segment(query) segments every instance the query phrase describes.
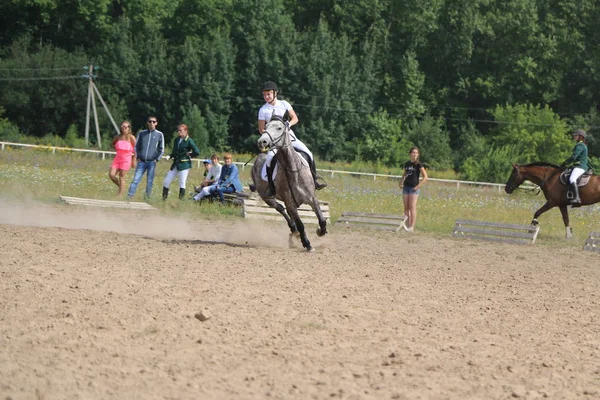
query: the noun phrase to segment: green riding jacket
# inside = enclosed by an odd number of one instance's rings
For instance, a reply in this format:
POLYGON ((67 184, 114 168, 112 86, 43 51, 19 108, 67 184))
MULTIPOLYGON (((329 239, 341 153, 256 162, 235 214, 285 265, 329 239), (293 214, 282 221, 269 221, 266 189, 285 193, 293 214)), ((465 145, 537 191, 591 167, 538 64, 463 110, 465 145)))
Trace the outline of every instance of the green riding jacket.
POLYGON ((570 166, 581 168, 586 171, 590 169, 588 157, 588 151, 587 147, 583 141, 579 141, 576 145, 571 156, 565 161, 565 165, 570 166))
POLYGON ((191 158, 198 156, 200 152, 197 146, 193 140, 188 135, 183 139, 176 137, 174 141, 173 149, 170 156, 173 161, 173 163, 170 168, 171 169, 176 166, 178 171, 180 171, 192 168, 191 158))

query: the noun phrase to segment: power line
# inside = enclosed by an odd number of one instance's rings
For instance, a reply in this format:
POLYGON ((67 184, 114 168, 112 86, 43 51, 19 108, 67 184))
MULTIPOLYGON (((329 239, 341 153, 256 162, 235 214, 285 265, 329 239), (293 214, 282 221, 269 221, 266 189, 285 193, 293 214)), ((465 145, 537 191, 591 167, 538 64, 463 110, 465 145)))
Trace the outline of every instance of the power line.
POLYGON ((76 79, 80 79, 85 77, 81 75, 77 75, 75 76, 67 76, 45 77, 27 77, 19 78, 15 77, 11 78, 0 78, 0 81, 44 81, 55 80, 76 79))
MULTIPOLYGON (((532 123, 468 118, 461 118, 438 116, 446 121, 467 122, 471 122, 483 124, 505 125, 528 126, 551 127, 559 124, 554 124, 532 123)), ((201 91, 187 88, 178 88, 153 82, 136 82, 100 76, 96 76, 96 80, 110 81, 115 82, 138 86, 145 86, 150 85, 171 91, 180 92, 201 93, 201 91)), ((309 104, 295 103, 294 108, 316 109, 365 115, 372 113, 370 110, 365 110, 348 108, 332 107, 322 105, 314 106, 309 104)), ((75 79, 87 79, 88 75, 81 75, 62 76, 46 77, 22 77, 0 78, 0 81, 45 81, 75 79)), ((488 112, 488 109, 468 107, 440 106, 434 106, 431 108, 438 108, 464 110, 475 110, 488 112)), ((422 114, 405 114, 398 113, 389 115, 392 117, 399 118, 411 118, 422 119, 422 114)), ((262 101, 255 98, 242 97, 242 99, 251 103, 262 103, 262 101)), ((80 68, 58 68, 46 70, 80 70, 80 68)), ((221 95, 225 99, 239 99, 239 96, 221 95)), ((374 102, 374 104, 379 104, 398 105, 392 102, 374 102)), ((312 98, 324 98, 324 96, 313 95, 312 98)), ((591 129, 600 128, 600 126, 590 126, 591 129)), ((42 69, 20 69, 23 70, 44 70, 42 69)), ((247 86, 243 90, 250 90, 247 86)), ((568 114, 561 115, 572 116, 568 114)), ((187 82, 180 82, 185 84, 187 82)))
POLYGON ((23 71, 70 71, 81 70, 81 68, 0 68, 0 71, 18 72, 23 71))

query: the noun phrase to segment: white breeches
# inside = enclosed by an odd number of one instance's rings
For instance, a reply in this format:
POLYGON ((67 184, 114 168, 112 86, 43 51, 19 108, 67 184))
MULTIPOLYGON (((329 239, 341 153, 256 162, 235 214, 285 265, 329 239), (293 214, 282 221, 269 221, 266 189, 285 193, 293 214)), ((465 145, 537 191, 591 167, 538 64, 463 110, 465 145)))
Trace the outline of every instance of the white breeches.
POLYGON ((179 186, 180 188, 185 189, 186 187, 186 183, 187 179, 190 169, 186 169, 179 172, 175 166, 173 169, 169 170, 164 180, 163 185, 164 188, 169 188, 172 182, 176 176, 178 176, 179 186))
MULTIPOLYGON (((292 146, 295 150, 300 151, 307 153, 312 161, 313 159, 313 155, 312 153, 303 142, 296 138, 291 142, 292 146)), ((268 181, 266 169, 268 165, 270 165, 271 161, 273 157, 276 153, 276 149, 268 151, 266 161, 263 166, 261 172, 261 176, 264 181, 268 181)))
POLYGON ((213 184, 213 185, 206 186, 202 188, 200 192, 193 197, 193 198, 195 201, 199 201, 205 197, 210 195, 210 189, 215 186, 217 186, 217 184, 213 184))
POLYGON ((585 171, 585 170, 581 168, 575 167, 572 171, 569 180, 571 184, 576 183, 577 179, 586 172, 585 171))

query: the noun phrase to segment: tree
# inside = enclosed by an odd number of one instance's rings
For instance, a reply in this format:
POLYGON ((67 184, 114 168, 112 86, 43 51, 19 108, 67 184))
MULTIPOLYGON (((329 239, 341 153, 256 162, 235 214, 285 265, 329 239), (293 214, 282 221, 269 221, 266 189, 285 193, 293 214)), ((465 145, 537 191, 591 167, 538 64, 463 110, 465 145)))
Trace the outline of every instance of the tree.
POLYGON ((514 144, 520 163, 527 163, 535 161, 545 161, 560 164, 569 154, 572 147, 569 135, 569 130, 565 122, 547 106, 517 105, 513 106, 509 105, 496 107, 491 112, 499 126, 492 133, 492 144, 498 148, 514 144))

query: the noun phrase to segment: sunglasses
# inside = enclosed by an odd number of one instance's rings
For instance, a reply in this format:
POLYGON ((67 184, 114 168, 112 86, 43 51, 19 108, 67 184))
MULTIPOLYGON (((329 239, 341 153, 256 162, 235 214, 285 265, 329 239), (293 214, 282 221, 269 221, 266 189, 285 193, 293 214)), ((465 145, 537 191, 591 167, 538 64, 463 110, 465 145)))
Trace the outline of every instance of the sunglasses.
POLYGON ((151 123, 157 123, 157 121, 155 120, 149 120, 146 122, 151 123))

